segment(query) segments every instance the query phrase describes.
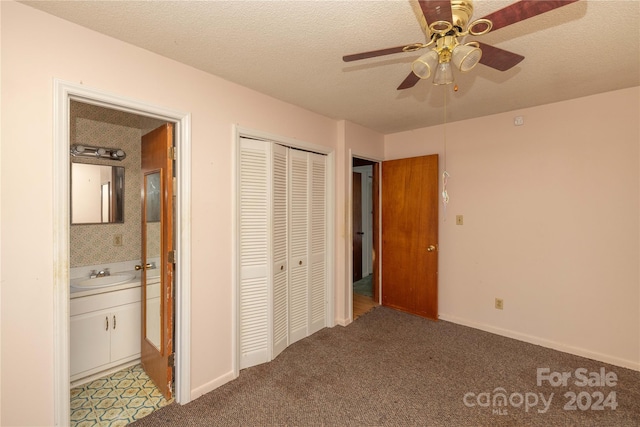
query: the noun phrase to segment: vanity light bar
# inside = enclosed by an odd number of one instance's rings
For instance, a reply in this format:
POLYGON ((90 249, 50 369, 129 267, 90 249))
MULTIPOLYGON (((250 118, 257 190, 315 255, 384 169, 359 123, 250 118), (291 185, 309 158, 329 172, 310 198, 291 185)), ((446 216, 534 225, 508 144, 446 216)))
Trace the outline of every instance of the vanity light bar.
POLYGON ((78 157, 88 157, 106 159, 122 161, 126 157, 126 153, 121 149, 115 148, 97 147, 75 144, 70 147, 70 155, 78 157))

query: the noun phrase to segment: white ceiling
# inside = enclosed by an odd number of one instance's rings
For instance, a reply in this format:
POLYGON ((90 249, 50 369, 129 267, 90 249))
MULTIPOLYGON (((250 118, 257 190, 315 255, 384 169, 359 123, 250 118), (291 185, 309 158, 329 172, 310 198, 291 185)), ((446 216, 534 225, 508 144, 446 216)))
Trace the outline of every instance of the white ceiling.
MULTIPOLYGON (((583 0, 470 40, 478 40, 525 56, 525 60, 505 73, 480 65, 466 74, 456 73, 457 93, 451 87, 433 86, 429 80, 420 81, 415 87, 402 91, 395 90, 411 70, 411 62, 423 52, 397 54, 348 63, 342 61, 343 55, 425 41, 419 22, 420 14, 417 2, 405 0, 370 1, 364 0, 180 1, 23 1, 29 5, 65 19, 331 118, 348 120, 385 134, 443 123, 445 89, 447 94, 447 121, 457 121, 640 85, 640 0, 583 0)), ((513 3, 517 0, 475 0, 473 20, 513 3)))

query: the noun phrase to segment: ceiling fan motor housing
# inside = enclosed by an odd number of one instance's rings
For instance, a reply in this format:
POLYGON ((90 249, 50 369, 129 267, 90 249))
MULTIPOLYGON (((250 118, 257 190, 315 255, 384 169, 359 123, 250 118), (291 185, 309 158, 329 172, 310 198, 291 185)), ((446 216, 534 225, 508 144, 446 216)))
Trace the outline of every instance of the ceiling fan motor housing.
POLYGON ((466 28, 470 18, 473 14, 473 7, 472 0, 451 0, 452 18, 452 24, 454 27, 458 27, 458 31, 463 32, 466 28))

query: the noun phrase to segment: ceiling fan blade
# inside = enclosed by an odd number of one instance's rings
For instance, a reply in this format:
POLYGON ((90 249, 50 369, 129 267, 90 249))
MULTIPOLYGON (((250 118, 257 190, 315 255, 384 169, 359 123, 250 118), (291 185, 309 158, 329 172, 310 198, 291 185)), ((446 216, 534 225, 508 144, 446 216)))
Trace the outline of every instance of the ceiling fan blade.
POLYGON ((443 21, 452 22, 452 15, 451 2, 448 0, 419 0, 419 4, 427 22, 427 25, 430 25, 434 22, 439 21, 443 21))
POLYGON ((501 71, 505 71, 510 69, 519 63, 524 59, 524 56, 507 51, 493 46, 478 42, 480 48, 483 53, 479 62, 484 65, 501 71))
POLYGON ((492 31, 499 29, 512 24, 547 12, 572 3, 579 0, 522 0, 490 14, 483 18, 493 22, 492 31))
POLYGON ((410 88, 416 85, 417 83, 420 79, 417 75, 412 72, 409 73, 409 74, 402 83, 398 86, 397 90, 401 90, 410 88))
POLYGON ((387 55, 391 54, 404 52, 405 45, 401 46, 371 51, 354 54, 347 55, 343 56, 343 62, 349 62, 369 58, 387 55))

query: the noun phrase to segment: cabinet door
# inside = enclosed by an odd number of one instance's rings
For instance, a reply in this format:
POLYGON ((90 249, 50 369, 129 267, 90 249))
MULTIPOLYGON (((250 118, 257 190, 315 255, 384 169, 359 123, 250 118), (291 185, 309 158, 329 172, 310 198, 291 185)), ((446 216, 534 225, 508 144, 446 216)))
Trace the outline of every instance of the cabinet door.
POLYGON ((110 362, 110 336, 111 324, 110 313, 107 311, 100 311, 70 317, 70 366, 71 376, 106 364, 110 362))
POLYGON ((325 327, 326 323, 326 218, 326 156, 315 154, 309 154, 311 166, 311 187, 310 202, 311 206, 309 239, 310 243, 310 267, 309 290, 309 325, 308 336, 325 327))
POLYGON ((242 138, 240 146, 240 165, 238 185, 239 215, 239 298, 239 335, 240 369, 246 368, 269 361, 269 348, 268 344, 270 335, 268 314, 269 296, 269 216, 270 211, 268 177, 268 143, 242 138))
POLYGON ((290 344, 308 336, 308 257, 309 235, 309 205, 308 196, 309 190, 308 153, 297 150, 290 150, 289 154, 290 164, 289 233, 290 244, 289 281, 289 324, 290 344))
POLYGON ((287 165, 288 148, 274 143, 272 161, 273 165, 272 182, 273 186, 272 195, 272 245, 274 266, 273 267, 273 298, 272 308, 273 325, 272 360, 288 346, 288 273, 288 216, 287 212, 288 202, 288 178, 287 165))
POLYGON ((133 303, 120 306, 113 309, 110 316, 111 328, 111 338, 110 361, 115 362, 122 359, 136 357, 140 356, 141 313, 141 307, 139 303, 133 303))

